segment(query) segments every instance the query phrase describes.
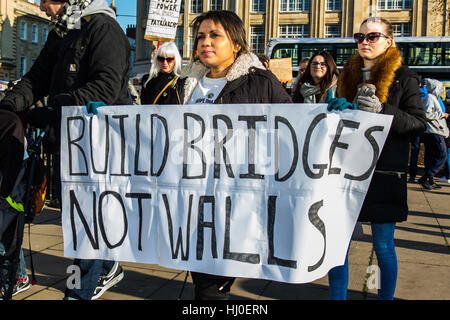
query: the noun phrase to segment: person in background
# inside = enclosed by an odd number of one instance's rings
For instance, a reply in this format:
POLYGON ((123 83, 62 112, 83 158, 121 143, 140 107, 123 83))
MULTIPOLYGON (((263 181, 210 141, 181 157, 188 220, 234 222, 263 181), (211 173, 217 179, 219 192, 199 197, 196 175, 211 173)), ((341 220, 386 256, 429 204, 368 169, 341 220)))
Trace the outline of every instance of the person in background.
POLYGON ((299 82, 302 76, 305 72, 308 66, 310 59, 311 58, 307 57, 301 60, 299 64, 299 69, 297 77, 295 79, 292 84, 291 90, 292 94, 294 93, 299 82))
POLYGON ((422 136, 425 148, 424 162, 425 166, 425 171, 423 176, 418 181, 425 189, 429 190, 442 188, 434 181, 435 175, 440 171, 447 161, 447 149, 445 140, 449 135, 449 130, 445 118, 445 114, 442 109, 445 109, 440 97, 443 85, 440 81, 435 79, 425 78, 423 81, 423 85, 421 88, 422 97, 424 108, 427 119, 427 127, 426 131, 422 136))
POLYGON ((408 182, 411 183, 415 183, 416 181, 417 170, 419 153, 420 151, 420 146, 422 142, 422 135, 418 136, 415 136, 411 138, 410 145, 410 153, 409 168, 408 173, 409 171, 409 177, 408 182))
MULTIPOLYGON (((394 234, 396 223, 406 220, 408 215, 407 194, 407 177, 409 150, 409 142, 412 136, 417 136, 425 130, 427 123, 420 95, 419 84, 420 78, 403 63, 400 50, 395 47, 392 25, 388 20, 378 17, 371 17, 362 22, 358 33, 353 36, 359 50, 346 63, 338 79, 337 98, 331 99, 328 109, 341 110, 348 108, 353 109, 355 105, 358 110, 375 113, 392 115, 393 119, 390 131, 378 160, 377 164, 358 218, 359 222, 369 222, 371 226, 373 246, 380 270, 380 287, 378 291, 378 299, 393 300, 397 278, 397 260, 394 241, 394 234)), ((330 293, 330 299, 342 300, 347 298, 348 276, 348 253, 343 265, 332 268, 328 274, 330 293)))
MULTIPOLYGON (((165 102, 172 104, 241 104, 270 103, 292 103, 291 98, 275 76, 265 68, 257 56, 249 51, 243 22, 236 14, 230 11, 208 11, 195 18, 192 24, 194 32, 193 61, 187 66, 183 70, 171 92, 170 99, 165 102)), ((192 277, 195 288, 195 300, 219 300, 228 299, 230 290, 235 278, 196 272, 191 272, 192 277)))
POLYGON ((305 71, 299 81, 292 99, 296 103, 323 103, 327 94, 327 90, 331 90, 333 98, 335 93, 337 82, 339 72, 332 56, 327 51, 318 51, 313 54, 310 60, 305 71))
POLYGON ((144 82, 141 92, 141 104, 163 104, 161 99, 164 99, 167 94, 163 94, 167 89, 167 87, 171 85, 181 72, 182 60, 181 56, 174 42, 164 42, 159 48, 153 56, 150 70, 148 78, 144 82))
MULTIPOLYGON (((54 133, 56 150, 53 164, 55 184, 57 188, 58 199, 61 199, 60 159, 59 148, 61 114, 63 106, 88 106, 92 102, 100 102, 107 105, 128 105, 132 103, 128 90, 130 45, 122 29, 116 20, 116 16, 105 0, 40 0, 40 9, 50 18, 53 28, 49 33, 45 45, 31 68, 5 97, 0 103, 0 109, 18 112, 27 111, 25 117, 28 123, 34 127, 43 128, 50 125, 54 133), (35 102, 47 97, 47 106, 28 110, 35 102)), ((75 259, 73 264, 80 268, 80 287, 66 288, 65 299, 88 300, 99 298, 104 292, 123 279, 124 273, 119 263, 114 261, 93 259, 75 259)), ((93 111, 87 108, 88 112, 93 111)))
MULTIPOLYGON (((445 137, 445 141, 447 150, 447 161, 444 166, 444 176, 443 176, 437 180, 439 181, 437 182, 450 183, 450 136, 446 138, 445 137)), ((446 120, 447 126, 450 130, 450 122, 449 115, 448 111, 450 110, 450 89, 446 88, 446 94, 444 104, 446 110, 444 114, 446 120)))

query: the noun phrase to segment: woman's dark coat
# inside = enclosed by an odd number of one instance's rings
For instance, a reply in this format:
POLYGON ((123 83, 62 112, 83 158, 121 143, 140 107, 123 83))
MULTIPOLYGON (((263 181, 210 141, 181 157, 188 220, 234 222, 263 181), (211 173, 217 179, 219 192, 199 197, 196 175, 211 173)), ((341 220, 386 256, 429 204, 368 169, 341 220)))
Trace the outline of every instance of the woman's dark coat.
MULTIPOLYGON (((380 223, 393 222, 398 222, 406 220, 408 216, 406 174, 408 169, 409 149, 410 136, 416 136, 426 130, 426 120, 422 102, 420 98, 419 83, 419 76, 402 64, 402 59, 399 50, 395 48, 390 48, 371 70, 370 78, 368 82, 373 84, 377 87, 376 95, 383 104, 383 114, 393 115, 393 122, 385 144, 382 150, 359 217, 359 221, 380 223)), ((339 77, 337 93, 338 97, 345 97, 348 101, 352 102, 356 94, 357 85, 362 82, 362 60, 358 53, 349 59, 339 77)))
MULTIPOLYGON (((174 73, 159 72, 156 77, 149 80, 146 85, 142 88, 141 95, 141 104, 145 105, 154 104, 155 99, 170 81, 174 79, 175 75, 174 73)), ((155 104, 160 104, 159 99, 155 104)))

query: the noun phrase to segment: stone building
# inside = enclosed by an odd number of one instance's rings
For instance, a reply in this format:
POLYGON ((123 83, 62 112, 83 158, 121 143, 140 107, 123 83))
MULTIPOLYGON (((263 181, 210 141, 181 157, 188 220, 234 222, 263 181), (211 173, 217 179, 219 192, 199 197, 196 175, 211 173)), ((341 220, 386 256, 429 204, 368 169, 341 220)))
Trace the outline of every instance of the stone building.
MULTIPOLYGON (((448 36, 450 32, 449 19, 450 1, 442 0, 184 0, 182 4, 178 28, 175 41, 185 60, 189 58, 192 45, 192 31, 188 24, 199 14, 208 10, 218 10, 222 9, 234 11, 242 18, 246 26, 248 40, 254 52, 264 52, 269 39, 275 37, 351 37, 357 30, 364 19, 370 16, 376 15, 386 18, 392 22, 396 36, 448 36)), ((137 0, 136 43, 136 72, 148 72, 149 59, 153 46, 151 42, 144 39, 147 17, 149 0, 137 0)))
POLYGON ((49 32, 49 20, 45 14, 39 10, 39 6, 35 0, 2 0, 0 3, 0 80, 5 81, 13 81, 21 78, 31 67, 43 47, 49 32))

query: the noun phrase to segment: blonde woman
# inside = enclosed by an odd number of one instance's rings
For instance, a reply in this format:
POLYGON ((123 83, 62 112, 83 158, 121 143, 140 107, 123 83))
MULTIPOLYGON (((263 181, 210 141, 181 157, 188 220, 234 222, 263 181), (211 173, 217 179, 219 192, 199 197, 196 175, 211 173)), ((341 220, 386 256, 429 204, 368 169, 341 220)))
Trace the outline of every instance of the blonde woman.
MULTIPOLYGON (((397 261, 394 242, 395 223, 407 220, 408 215, 406 178, 407 177, 410 137, 422 133, 426 127, 426 120, 420 95, 418 76, 402 63, 401 53, 394 45, 392 25, 386 19, 375 17, 366 19, 361 25, 359 32, 353 35, 359 51, 347 61, 339 77, 337 87, 337 97, 329 105, 337 104, 337 109, 343 110, 342 101, 350 108, 354 107, 367 112, 380 113, 394 116, 389 134, 379 158, 364 202, 358 220, 362 222, 367 222, 371 224, 373 244, 380 270, 381 287, 378 291, 378 298, 390 300, 394 297, 397 275, 397 261)), ((330 299, 346 299, 348 280, 348 256, 344 265, 333 268, 329 271, 330 299)))
POLYGON ((178 50, 174 42, 164 42, 159 48, 153 56, 149 76, 143 86, 141 93, 141 104, 164 104, 163 101, 166 95, 164 94, 169 86, 173 84, 175 80, 181 72, 182 59, 178 50))

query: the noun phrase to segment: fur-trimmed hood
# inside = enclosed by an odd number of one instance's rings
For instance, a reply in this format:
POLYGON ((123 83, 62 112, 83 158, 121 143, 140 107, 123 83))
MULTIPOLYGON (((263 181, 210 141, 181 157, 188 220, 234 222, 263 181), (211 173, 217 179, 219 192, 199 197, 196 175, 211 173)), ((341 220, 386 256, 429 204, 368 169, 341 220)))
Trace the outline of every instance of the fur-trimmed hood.
MULTIPOLYGON (((200 79, 207 73, 209 72, 209 68, 208 68, 198 60, 191 63, 184 68, 180 74, 180 78, 187 78, 185 82, 184 89, 185 94, 184 95, 183 104, 186 104, 189 100, 200 79)), ((262 63, 256 55, 252 53, 246 53, 240 55, 235 61, 226 76, 227 82, 228 83, 248 74, 251 67, 254 67, 259 69, 266 70, 262 63)))
MULTIPOLYGON (((394 81, 395 73, 402 65, 402 57, 399 49, 391 46, 372 68, 370 74, 370 79, 366 82, 373 84, 377 88, 376 95, 379 99, 381 103, 385 103, 388 98, 390 88, 394 81)), ((337 92, 337 96, 346 98, 348 102, 353 100, 356 94, 358 85, 362 83, 362 73, 363 61, 359 53, 355 53, 346 63, 343 70, 339 76, 337 92)))

